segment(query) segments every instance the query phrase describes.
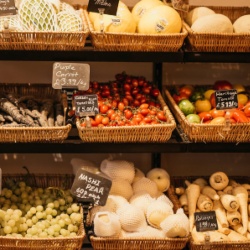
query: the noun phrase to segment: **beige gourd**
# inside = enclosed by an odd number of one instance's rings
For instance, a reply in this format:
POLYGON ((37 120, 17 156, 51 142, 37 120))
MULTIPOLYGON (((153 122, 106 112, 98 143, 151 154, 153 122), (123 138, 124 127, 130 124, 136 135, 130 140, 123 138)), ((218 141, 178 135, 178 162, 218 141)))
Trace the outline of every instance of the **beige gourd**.
POLYGON ((238 18, 233 24, 234 32, 237 33, 250 33, 250 14, 246 15, 244 15, 238 18))
POLYGON ((196 7, 190 11, 188 13, 186 17, 185 16, 185 21, 189 26, 193 26, 192 25, 198 18, 209 15, 214 14, 216 13, 211 9, 210 8, 201 6, 202 7, 196 7))
POLYGON ((205 16, 199 18, 192 24, 191 28, 194 32, 201 33, 233 33, 233 26, 229 18, 226 16, 222 14, 213 14, 205 16))

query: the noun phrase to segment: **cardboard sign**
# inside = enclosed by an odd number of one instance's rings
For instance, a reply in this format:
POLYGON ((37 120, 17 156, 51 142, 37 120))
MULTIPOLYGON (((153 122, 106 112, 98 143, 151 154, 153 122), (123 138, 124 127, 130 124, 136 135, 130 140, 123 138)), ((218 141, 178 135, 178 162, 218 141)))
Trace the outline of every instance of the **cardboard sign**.
POLYGON ((197 232, 201 232, 208 231, 217 230, 218 228, 218 226, 215 211, 211 211, 207 212, 197 212, 194 214, 195 218, 195 223, 197 232))
POLYGON ((104 9, 104 13, 102 14, 116 15, 118 6, 119 0, 89 0, 89 1, 87 9, 88 12, 95 12, 100 13, 100 10, 104 9))
POLYGON ((215 91, 215 95, 216 109, 220 110, 227 109, 231 109, 236 108, 238 107, 237 90, 233 89, 229 89, 231 90, 221 90, 215 91))
POLYGON ((91 94, 93 95, 75 95, 74 98, 75 112, 76 116, 90 116, 95 115, 99 113, 98 102, 98 96, 95 94, 91 94))
POLYGON ((13 0, 0 0, 0 16, 15 15, 17 14, 17 10, 15 6, 15 1, 13 0))
POLYGON ((73 184, 71 188, 71 193, 76 197, 79 202, 90 202, 97 206, 101 205, 102 206, 106 204, 106 201, 112 184, 111 180, 108 179, 103 177, 103 176, 92 173, 83 169, 79 169, 76 174, 73 184))
POLYGON ((81 90, 88 90, 89 88, 90 74, 90 67, 88 64, 76 63, 69 63, 55 62, 53 65, 53 70, 52 87, 55 89, 69 88, 73 88, 81 90))

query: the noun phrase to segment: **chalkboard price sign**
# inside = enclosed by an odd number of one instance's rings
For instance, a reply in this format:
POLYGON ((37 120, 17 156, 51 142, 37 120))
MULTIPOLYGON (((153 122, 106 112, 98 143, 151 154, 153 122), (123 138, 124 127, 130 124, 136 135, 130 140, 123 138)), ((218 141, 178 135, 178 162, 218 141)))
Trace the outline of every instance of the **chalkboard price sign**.
POLYGON ((198 232, 210 231, 219 229, 218 228, 218 226, 215 211, 211 211, 207 212, 197 212, 193 215, 195 215, 195 219, 196 229, 198 232))
POLYGON ((119 0, 89 0, 88 7, 87 6, 87 11, 91 12, 95 12, 100 13, 100 10, 103 9, 104 9, 104 14, 115 15, 116 15, 118 6, 119 0))
POLYGON ((13 0, 0 0, 0 16, 15 15, 17 14, 17 10, 15 6, 15 1, 13 0))
POLYGON ((238 107, 237 90, 235 89, 231 89, 229 90, 221 90, 215 91, 215 96, 216 108, 217 110, 230 109, 236 108, 238 107))
POLYGON ((91 94, 93 95, 76 95, 74 96, 75 112, 76 116, 88 116, 95 115, 99 113, 98 102, 98 96, 95 94, 91 94))
POLYGON ((67 63, 57 62, 53 64, 53 70, 52 87, 55 89, 70 88, 74 88, 80 90, 88 90, 89 88, 90 74, 90 67, 88 64, 76 63, 67 63))
POLYGON ((87 201, 92 203, 97 206, 102 206, 106 204, 106 201, 112 184, 111 180, 108 179, 100 175, 95 174, 90 172, 83 169, 79 169, 76 174, 73 184, 71 188, 71 193, 76 197, 79 202, 85 202, 87 201))

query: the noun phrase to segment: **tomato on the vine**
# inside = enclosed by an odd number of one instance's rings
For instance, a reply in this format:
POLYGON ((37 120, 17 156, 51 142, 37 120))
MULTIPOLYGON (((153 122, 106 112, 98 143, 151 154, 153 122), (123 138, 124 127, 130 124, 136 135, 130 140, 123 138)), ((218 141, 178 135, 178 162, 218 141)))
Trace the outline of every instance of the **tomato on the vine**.
POLYGON ((123 102, 119 102, 118 105, 118 110, 123 111, 125 107, 124 103, 123 102))
POLYGON ((106 114, 109 109, 108 105, 104 104, 100 106, 99 109, 100 113, 102 114, 106 114))
POLYGON ((158 97, 160 93, 159 89, 156 88, 151 90, 151 95, 156 98, 157 97, 158 97))
POLYGON ((163 122, 167 121, 167 119, 163 111, 159 111, 157 114, 157 118, 161 121, 165 121, 163 122))
POLYGON ((108 125, 109 121, 109 117, 105 116, 105 118, 104 116, 101 122, 103 125, 108 125))
POLYGON ((133 116, 133 114, 131 110, 129 109, 125 109, 124 111, 124 115, 126 119, 131 119, 133 116))

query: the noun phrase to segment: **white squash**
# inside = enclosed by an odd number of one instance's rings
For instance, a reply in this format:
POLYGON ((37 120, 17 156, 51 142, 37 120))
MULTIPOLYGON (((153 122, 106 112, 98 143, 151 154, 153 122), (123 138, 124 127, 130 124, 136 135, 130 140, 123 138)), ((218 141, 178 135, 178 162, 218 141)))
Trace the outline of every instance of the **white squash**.
POLYGON ((209 15, 201 17, 195 21, 191 27, 191 28, 194 32, 203 33, 233 33, 233 27, 232 23, 228 17, 222 14, 211 14, 213 15, 209 15))

